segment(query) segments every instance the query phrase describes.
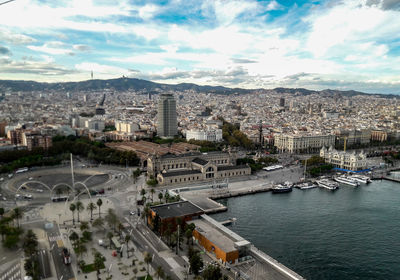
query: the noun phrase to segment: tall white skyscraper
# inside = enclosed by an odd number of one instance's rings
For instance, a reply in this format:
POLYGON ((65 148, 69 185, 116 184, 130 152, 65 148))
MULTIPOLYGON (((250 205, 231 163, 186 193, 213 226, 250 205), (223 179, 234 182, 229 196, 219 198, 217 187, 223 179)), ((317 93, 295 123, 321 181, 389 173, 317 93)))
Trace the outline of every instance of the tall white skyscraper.
POLYGON ((176 106, 176 102, 172 94, 161 94, 159 98, 158 105, 158 121, 157 134, 161 137, 172 137, 177 135, 177 121, 176 106))

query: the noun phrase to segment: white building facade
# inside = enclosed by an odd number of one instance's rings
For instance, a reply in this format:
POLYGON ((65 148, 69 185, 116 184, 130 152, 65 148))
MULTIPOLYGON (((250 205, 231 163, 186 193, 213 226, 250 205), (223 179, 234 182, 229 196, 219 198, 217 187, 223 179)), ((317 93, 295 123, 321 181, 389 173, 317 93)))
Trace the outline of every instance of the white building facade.
POLYGON ((279 152, 298 153, 307 153, 318 152, 322 147, 326 146, 330 147, 335 145, 335 135, 297 135, 283 134, 275 135, 274 144, 277 148, 279 152))
POLYGON ((320 157, 324 158, 325 162, 331 164, 335 167, 349 170, 354 171, 363 170, 367 168, 367 159, 366 155, 361 151, 358 155, 354 152, 348 153, 350 152, 338 151, 331 147, 328 149, 324 147, 320 150, 320 157))
POLYGON ((125 133, 129 134, 133 134, 134 132, 139 130, 139 128, 138 124, 133 123, 126 121, 116 121, 115 123, 116 131, 125 133))
POLYGON ((222 141, 222 129, 215 129, 211 130, 203 130, 205 131, 197 130, 190 130, 186 131, 186 139, 189 140, 193 139, 196 140, 204 141, 217 142, 222 141))

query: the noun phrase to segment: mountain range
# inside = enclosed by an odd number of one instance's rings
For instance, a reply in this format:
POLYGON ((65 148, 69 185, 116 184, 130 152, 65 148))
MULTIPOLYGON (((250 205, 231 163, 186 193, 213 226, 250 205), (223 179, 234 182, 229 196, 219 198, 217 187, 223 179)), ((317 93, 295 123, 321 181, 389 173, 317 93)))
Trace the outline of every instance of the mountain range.
MULTIPOLYGON (((320 91, 304 89, 305 88, 283 88, 281 87, 273 89, 253 89, 231 88, 220 86, 199 85, 191 83, 169 84, 158 83, 140 79, 122 77, 122 78, 102 80, 97 79, 75 82, 58 82, 50 83, 30 81, 14 80, 0 80, 0 91, 57 91, 75 92, 82 91, 97 91, 107 89, 117 91, 125 91, 129 90, 155 93, 167 90, 176 91, 182 91, 191 90, 204 93, 227 94, 245 94, 259 92, 273 92, 287 94, 307 95, 315 93, 327 96, 344 96, 367 95, 372 95, 365 93, 351 90, 349 91, 344 91, 328 89, 320 91)), ((379 96, 393 98, 400 98, 396 95, 379 94, 379 96)))

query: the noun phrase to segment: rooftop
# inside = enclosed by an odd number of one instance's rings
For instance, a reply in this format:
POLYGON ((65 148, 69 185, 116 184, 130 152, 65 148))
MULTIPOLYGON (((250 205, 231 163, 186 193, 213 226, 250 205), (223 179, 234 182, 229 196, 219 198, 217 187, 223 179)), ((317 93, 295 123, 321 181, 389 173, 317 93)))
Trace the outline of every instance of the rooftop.
POLYGON ((160 174, 165 178, 166 177, 180 176, 187 175, 197 174, 201 174, 201 171, 199 170, 180 170, 176 171, 172 171, 160 174))
POLYGON ((225 252, 228 252, 237 251, 237 250, 234 245, 235 245, 235 241, 231 239, 226 235, 220 231, 212 224, 202 219, 199 219, 191 221, 191 223, 194 223, 198 232, 205 237, 215 245, 225 252))
POLYGON ((246 168, 250 168, 246 165, 237 165, 233 166, 218 166, 218 171, 229 170, 241 169, 246 168))
POLYGON ((203 166, 207 164, 209 162, 205 160, 197 157, 195 158, 191 161, 195 163, 203 166))
POLYGON ((181 202, 177 202, 166 204, 154 206, 151 206, 150 209, 156 213, 161 219, 166 218, 181 217, 189 215, 198 214, 200 214, 199 215, 204 213, 204 211, 189 201, 179 201, 181 202))

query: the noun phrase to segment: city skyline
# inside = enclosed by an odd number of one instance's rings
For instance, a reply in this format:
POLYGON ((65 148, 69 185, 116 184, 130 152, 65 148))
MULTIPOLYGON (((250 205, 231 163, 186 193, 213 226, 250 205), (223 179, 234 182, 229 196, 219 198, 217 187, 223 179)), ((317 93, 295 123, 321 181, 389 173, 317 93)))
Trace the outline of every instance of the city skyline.
POLYGON ((334 1, 286 1, 154 1, 136 2, 122 1, 117 5, 108 1, 60 1, 56 2, 18 0, 0 6, 0 72, 3 79, 47 81, 77 81, 90 79, 92 70, 95 78, 104 79, 124 76, 172 84, 184 82, 247 88, 300 87, 319 90, 329 88, 344 90, 356 90, 372 93, 398 93, 400 86, 398 61, 400 24, 396 19, 399 15, 400 6, 396 1, 384 0, 334 1))

